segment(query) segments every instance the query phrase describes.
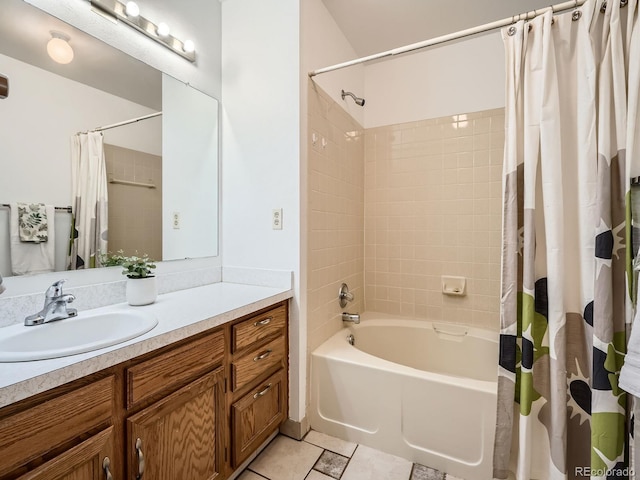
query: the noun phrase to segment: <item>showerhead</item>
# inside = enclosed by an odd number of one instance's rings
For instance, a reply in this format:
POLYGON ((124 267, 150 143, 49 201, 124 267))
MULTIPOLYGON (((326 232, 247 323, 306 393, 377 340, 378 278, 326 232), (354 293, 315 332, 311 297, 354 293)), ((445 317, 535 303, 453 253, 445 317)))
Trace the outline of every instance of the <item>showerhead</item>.
POLYGON ((347 95, 352 97, 356 104, 360 106, 364 106, 365 102, 365 99, 355 96, 353 93, 342 90, 341 93, 341 98, 344 100, 347 95))

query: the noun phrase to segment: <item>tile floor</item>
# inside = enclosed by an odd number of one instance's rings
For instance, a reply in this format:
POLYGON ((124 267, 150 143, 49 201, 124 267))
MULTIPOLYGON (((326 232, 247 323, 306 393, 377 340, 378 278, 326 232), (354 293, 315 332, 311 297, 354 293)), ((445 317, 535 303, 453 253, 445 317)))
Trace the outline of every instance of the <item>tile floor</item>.
POLYGON ((426 466, 364 446, 338 439, 312 430, 306 436, 302 442, 279 434, 260 454, 238 478, 238 480, 414 480, 462 480, 426 466))

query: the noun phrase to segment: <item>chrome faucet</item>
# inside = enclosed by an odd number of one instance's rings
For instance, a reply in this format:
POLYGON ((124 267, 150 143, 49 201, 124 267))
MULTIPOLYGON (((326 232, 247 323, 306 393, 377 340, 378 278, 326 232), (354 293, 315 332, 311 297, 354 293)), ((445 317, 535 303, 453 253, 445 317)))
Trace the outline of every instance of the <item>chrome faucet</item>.
POLYGON ((342 315, 342 321, 345 322, 350 322, 355 324, 359 324, 360 322, 360 315, 356 313, 356 314, 349 313, 347 312, 343 312, 342 315))
POLYGON ((73 308, 68 308, 68 304, 75 300, 75 296, 71 294, 63 294, 62 289, 62 285, 66 280, 63 279, 56 282, 47 289, 45 296, 44 307, 40 312, 26 317, 24 322, 25 326, 39 325, 53 321, 60 320, 68 318, 77 316, 77 310, 73 308))

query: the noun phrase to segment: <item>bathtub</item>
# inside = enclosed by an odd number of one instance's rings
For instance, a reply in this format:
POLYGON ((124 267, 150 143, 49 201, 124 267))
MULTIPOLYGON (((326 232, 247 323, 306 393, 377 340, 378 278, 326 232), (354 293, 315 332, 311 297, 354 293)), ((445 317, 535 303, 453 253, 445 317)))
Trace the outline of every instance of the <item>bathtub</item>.
POLYGON ((492 478, 492 459, 496 412, 498 349, 498 333, 460 325, 389 317, 381 314, 366 313, 361 315, 362 323, 341 330, 314 351, 311 357, 311 404, 310 423, 314 430, 381 450, 468 480, 488 480, 492 478), (348 335, 353 335, 354 345, 349 344, 348 335))

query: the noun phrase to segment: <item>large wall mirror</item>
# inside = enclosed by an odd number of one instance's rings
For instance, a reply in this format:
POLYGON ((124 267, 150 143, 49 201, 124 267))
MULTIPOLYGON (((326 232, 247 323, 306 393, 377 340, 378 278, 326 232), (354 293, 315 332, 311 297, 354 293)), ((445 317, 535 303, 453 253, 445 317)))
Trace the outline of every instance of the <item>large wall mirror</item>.
POLYGON ((0 18, 0 76, 8 77, 8 97, 0 100, 0 275, 14 276, 16 262, 39 264, 29 256, 54 255, 55 271, 65 270, 72 215, 65 209, 72 204, 71 139, 76 133, 102 129, 108 184, 108 251, 115 252, 122 249, 127 254, 147 254, 158 261, 215 256, 218 252, 218 141, 218 101, 20 0, 3 0, 3 14, 0 18), (30 246, 17 245, 11 225, 11 206, 18 202, 40 203, 56 207, 50 237, 53 244, 30 246), (47 45, 52 36, 68 37, 74 59, 68 64, 57 63, 47 54, 47 45))

